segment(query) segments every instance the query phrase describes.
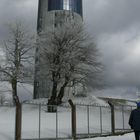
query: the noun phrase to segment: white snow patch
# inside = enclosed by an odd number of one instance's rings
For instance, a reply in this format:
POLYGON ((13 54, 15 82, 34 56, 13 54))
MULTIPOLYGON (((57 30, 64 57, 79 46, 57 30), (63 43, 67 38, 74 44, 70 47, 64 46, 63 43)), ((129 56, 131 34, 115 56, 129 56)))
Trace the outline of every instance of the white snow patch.
POLYGON ((135 138, 134 139, 134 134, 132 133, 124 135, 120 136, 117 136, 105 137, 92 138, 90 139, 91 138, 87 139, 82 139, 85 140, 134 140, 135 138))

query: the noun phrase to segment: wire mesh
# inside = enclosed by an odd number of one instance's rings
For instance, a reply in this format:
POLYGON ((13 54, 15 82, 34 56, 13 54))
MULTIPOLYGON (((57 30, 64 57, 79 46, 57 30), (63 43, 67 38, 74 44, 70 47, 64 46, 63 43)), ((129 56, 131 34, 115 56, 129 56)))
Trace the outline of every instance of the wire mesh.
MULTIPOLYGON (((39 105, 41 104, 36 105, 30 104, 23 104, 22 117, 22 138, 31 139, 52 139, 50 138, 55 139, 72 138, 72 109, 68 106, 51 106, 52 109, 54 107, 56 111, 52 112, 48 112, 48 107, 49 109, 51 107, 46 105, 47 104, 39 105)), ((111 108, 109 107, 100 106, 92 105, 76 105, 76 127, 77 137, 86 136, 92 136, 106 134, 110 134, 111 132, 111 108)), ((128 122, 129 116, 132 109, 132 107, 128 106, 115 106, 115 126, 116 131, 122 130, 126 130, 130 129, 128 122)))
POLYGON ((28 105, 30 104, 22 104, 22 138, 25 139, 25 138, 28 139, 35 139, 39 138, 39 131, 40 133, 39 128, 39 105, 32 104, 28 105))
POLYGON ((115 106, 115 129, 116 131, 129 130, 131 129, 128 123, 130 114, 132 110, 132 109, 136 108, 132 106, 128 106, 124 105, 126 106, 119 105, 117 106, 115 106))
POLYGON ((15 136, 14 137, 15 133, 15 107, 13 106, 0 106, 0 139, 9 139, 13 140, 15 136))

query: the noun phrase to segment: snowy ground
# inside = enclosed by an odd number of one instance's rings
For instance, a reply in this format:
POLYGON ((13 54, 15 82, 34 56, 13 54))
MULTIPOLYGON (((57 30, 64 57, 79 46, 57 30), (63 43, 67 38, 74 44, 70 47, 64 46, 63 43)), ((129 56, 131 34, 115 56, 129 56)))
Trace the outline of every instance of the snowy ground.
POLYGON ((134 139, 134 134, 133 133, 129 133, 131 134, 127 134, 122 136, 118 136, 104 137, 95 138, 87 139, 82 139, 85 140, 134 140, 135 138, 134 139))
MULTIPOLYGON (((41 118, 40 123, 40 137, 43 138, 56 138, 54 137, 64 138, 71 137, 71 115, 70 108, 59 107, 58 109, 58 113, 50 113, 46 112, 46 106, 42 106, 41 108, 41 112, 40 117, 41 118), (57 125, 56 123, 57 120, 57 125)), ((23 108, 22 117, 22 138, 26 139, 31 138, 38 138, 39 136, 39 106, 37 105, 31 105, 25 104, 21 107, 23 108)), ((90 108, 89 109, 89 119, 90 123, 89 124, 89 129, 90 133, 99 133, 102 131, 103 133, 107 133, 111 132, 111 125, 110 110, 107 108, 102 108, 102 129, 101 131, 100 116, 100 108, 98 107, 92 107, 90 108)), ((13 107, 0 107, 0 140, 13 140, 14 138, 14 134, 15 114, 15 108, 13 107)), ((87 108, 85 107, 77 107, 77 133, 79 134, 83 134, 88 133, 88 127, 87 108)), ((121 113, 119 110, 116 115, 117 120, 116 121, 118 129, 123 127, 121 117, 121 113)), ((124 127, 129 129, 128 122, 128 118, 129 114, 126 113, 125 116, 126 122, 124 127)))

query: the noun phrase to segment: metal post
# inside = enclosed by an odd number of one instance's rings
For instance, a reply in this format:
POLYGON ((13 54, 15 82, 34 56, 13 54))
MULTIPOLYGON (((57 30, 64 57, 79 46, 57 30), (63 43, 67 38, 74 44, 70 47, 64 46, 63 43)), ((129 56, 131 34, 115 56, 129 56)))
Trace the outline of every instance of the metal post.
POLYGON ((58 109, 57 106, 55 106, 56 110, 56 139, 58 139, 58 111, 57 113, 58 109))
POLYGON ((115 135, 115 114, 114 105, 110 102, 107 103, 110 105, 111 111, 111 129, 113 130, 111 130, 113 135, 114 133, 115 135))
POLYGON ((41 136, 40 138, 41 132, 41 104, 39 104, 39 140, 40 140, 41 136))
POLYGON ((102 135, 102 109, 100 105, 100 123, 101 133, 102 135))
POLYGON ((16 96, 14 97, 16 108, 15 112, 16 110, 15 115, 15 140, 21 140, 21 135, 22 121, 22 105, 19 100, 18 96, 16 96))
POLYGON ((90 132, 89 123, 89 106, 87 106, 87 117, 88 129, 88 136, 90 136, 90 132))
POLYGON ((125 127, 124 124, 124 106, 122 104, 122 115, 123 127, 123 131, 125 127))
POLYGON ((72 136, 73 140, 76 140, 76 107, 73 103, 71 99, 68 101, 72 109, 72 114, 71 112, 72 120, 72 136))

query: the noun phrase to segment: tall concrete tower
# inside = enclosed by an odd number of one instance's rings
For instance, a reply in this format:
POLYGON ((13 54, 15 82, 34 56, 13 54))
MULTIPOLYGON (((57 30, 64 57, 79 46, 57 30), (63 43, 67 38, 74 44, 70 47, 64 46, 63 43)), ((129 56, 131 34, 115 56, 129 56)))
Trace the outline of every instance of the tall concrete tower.
MULTIPOLYGON (((82 0, 39 0, 38 12, 37 31, 39 36, 41 32, 46 32, 51 29, 56 28, 57 28, 58 25, 61 25, 63 29, 63 25, 66 21, 69 23, 74 20, 74 21, 79 23, 82 22, 83 12, 82 4, 82 0)), ((48 83, 47 77, 44 77, 43 75, 43 71, 41 68, 40 57, 41 59, 40 53, 39 53, 41 48, 37 47, 36 50, 35 65, 34 92, 34 98, 50 97, 51 89, 50 87, 51 83, 48 83)))

